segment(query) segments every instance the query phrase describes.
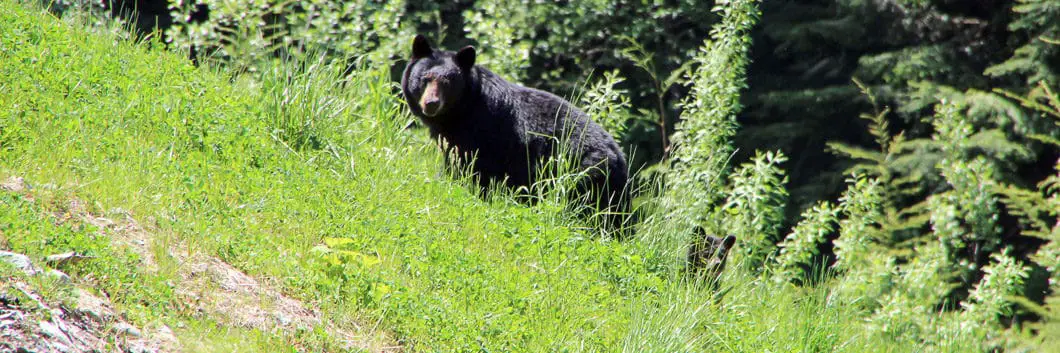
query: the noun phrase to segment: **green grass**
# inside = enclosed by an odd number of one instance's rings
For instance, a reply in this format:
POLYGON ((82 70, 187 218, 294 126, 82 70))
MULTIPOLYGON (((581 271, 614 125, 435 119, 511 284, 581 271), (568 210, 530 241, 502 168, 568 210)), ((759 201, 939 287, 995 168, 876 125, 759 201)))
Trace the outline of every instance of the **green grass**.
MULTIPOLYGON (((37 265, 44 265, 44 256, 75 250, 94 259, 75 266, 65 266, 62 270, 79 279, 77 284, 90 290, 103 292, 116 303, 128 319, 139 326, 160 323, 180 328, 177 333, 189 351, 295 351, 290 343, 298 340, 307 341, 309 337, 297 338, 292 333, 276 334, 235 327, 224 327, 212 318, 203 317, 183 307, 174 295, 169 276, 143 271, 136 254, 121 247, 112 245, 107 237, 95 226, 80 219, 72 218, 63 205, 55 202, 56 194, 46 191, 34 193, 42 197, 31 200, 15 193, 0 193, 0 238, 6 247, 29 255, 37 265)), ((46 276, 27 276, 12 267, 0 265, 0 282, 7 291, 9 281, 20 280, 27 282, 47 301, 71 304, 74 293, 71 286, 46 276)), ((38 311, 32 301, 26 300, 23 310, 38 311)))
MULTIPOLYGON (((440 152, 424 131, 402 129, 408 119, 385 68, 365 67, 342 79, 334 66, 277 62, 259 78, 189 65, 181 55, 116 38, 116 31, 90 28, 73 21, 61 21, 16 3, 0 2, 0 110, 0 178, 18 174, 34 185, 55 184, 55 189, 35 188, 42 199, 78 197, 100 211, 122 208, 163 239, 177 239, 202 252, 216 256, 257 277, 276 280, 287 294, 320 307, 330 321, 376 323, 413 351, 746 351, 913 351, 915 343, 887 341, 865 334, 855 307, 828 301, 828 289, 803 289, 757 280, 738 269, 722 276, 722 301, 701 286, 684 283, 672 265, 676 259, 653 252, 652 239, 672 236, 665 234, 642 234, 632 242, 609 241, 557 212, 563 207, 547 202, 529 208, 502 196, 482 201, 465 185, 442 176, 440 152)), ((183 311, 166 290, 166 271, 150 274, 126 265, 130 255, 86 229, 37 232, 34 227, 51 227, 47 217, 18 222, 23 216, 48 213, 45 201, 31 204, 7 196, 0 205, 10 248, 40 257, 52 251, 79 250, 100 256, 84 273, 113 275, 98 286, 140 321, 187 322, 177 335, 184 340, 208 342, 202 350, 226 351, 239 341, 258 342, 260 350, 334 349, 334 339, 319 334, 286 333, 281 340, 253 330, 224 329, 183 311)))

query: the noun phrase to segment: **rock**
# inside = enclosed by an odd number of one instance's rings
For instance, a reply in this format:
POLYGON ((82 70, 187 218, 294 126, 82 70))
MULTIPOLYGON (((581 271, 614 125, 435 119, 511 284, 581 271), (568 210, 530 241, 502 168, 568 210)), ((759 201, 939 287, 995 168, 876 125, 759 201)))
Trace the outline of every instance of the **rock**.
POLYGON ((113 329, 115 332, 132 337, 141 337, 142 335, 141 331, 135 327, 127 323, 123 322, 119 322, 114 324, 113 329))
POLYGON ((183 351, 180 343, 176 338, 171 329, 167 326, 163 324, 155 327, 145 326, 143 330, 144 334, 143 337, 128 339, 123 351, 127 353, 158 353, 179 352, 183 351))
POLYGON ((57 325, 47 321, 41 321, 38 326, 39 326, 42 333, 57 340, 59 343, 67 347, 73 345, 70 339, 57 325))
POLYGON ((286 327, 292 323, 292 319, 286 315, 282 313, 278 312, 274 314, 277 322, 280 326, 286 327))
POLYGON ((25 255, 6 251, 0 251, 0 262, 7 262, 28 275, 32 276, 41 272, 41 270, 35 266, 29 258, 25 255))
POLYGON ((102 217, 98 217, 87 215, 83 218, 89 223, 97 227, 105 229, 115 227, 117 223, 110 219, 102 217))
POLYGON ((44 261, 55 267, 59 267, 71 264, 76 264, 88 259, 94 258, 94 257, 76 253, 75 251, 47 256, 44 261))
POLYGON ((117 315, 110 309, 109 305, 106 301, 83 290, 78 290, 77 294, 76 309, 75 313, 94 321, 101 322, 109 320, 117 315))
POLYGON ((179 345, 179 342, 173 332, 168 326, 164 325, 160 325, 155 331, 154 338, 160 342, 161 342, 173 345, 179 345))
MULTIPOLYGON (((18 297, 6 294, 7 293, 0 292, 0 305, 13 306, 18 305, 19 301, 18 297)), ((0 319, 4 318, 6 314, 0 314, 0 319)), ((0 327, 4 327, 1 324, 0 327)))
POLYGON ((28 187, 23 178, 14 176, 13 176, 0 183, 0 190, 7 191, 19 192, 24 190, 28 187))
POLYGON ((67 211, 73 214, 82 214, 86 213, 86 208, 84 204, 81 200, 75 198, 69 201, 69 207, 67 211))
POLYGON ((51 278, 55 279, 59 283, 64 284, 70 284, 72 280, 70 276, 59 270, 52 269, 47 271, 47 275, 51 278))

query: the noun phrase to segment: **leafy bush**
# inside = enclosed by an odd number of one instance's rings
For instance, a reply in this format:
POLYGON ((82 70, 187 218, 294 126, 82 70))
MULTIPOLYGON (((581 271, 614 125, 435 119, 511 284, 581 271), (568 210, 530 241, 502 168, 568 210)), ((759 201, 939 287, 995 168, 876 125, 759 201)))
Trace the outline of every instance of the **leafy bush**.
POLYGON ((179 0, 170 4, 175 25, 167 29, 166 39, 176 48, 197 53, 208 60, 223 61, 234 67, 249 70, 259 70, 258 64, 278 54, 308 61, 320 53, 327 53, 330 59, 345 60, 367 55, 375 64, 387 64, 404 52, 411 42, 412 32, 408 26, 401 26, 405 5, 404 1, 377 1, 373 0, 343 1, 318 0, 301 2, 279 1, 205 0, 179 0), (209 15, 202 22, 193 14, 205 7, 209 9, 209 15))
MULTIPOLYGON (((748 34, 758 15, 755 1, 735 1, 726 6, 717 7, 723 18, 711 33, 712 40, 705 43, 695 59, 697 67, 690 73, 688 84, 692 93, 682 104, 684 110, 683 119, 675 128, 678 132, 673 136, 673 149, 665 173, 666 190, 660 203, 663 214, 658 218, 674 224, 668 228, 680 234, 690 234, 694 224, 705 221, 707 216, 714 214, 722 201, 719 191, 723 189, 726 178, 729 153, 733 150, 731 138, 736 128, 735 118, 741 107, 739 103, 739 92, 744 86, 744 75, 747 64, 747 52, 750 46, 748 34)), ((710 219, 716 222, 721 219, 710 219)))

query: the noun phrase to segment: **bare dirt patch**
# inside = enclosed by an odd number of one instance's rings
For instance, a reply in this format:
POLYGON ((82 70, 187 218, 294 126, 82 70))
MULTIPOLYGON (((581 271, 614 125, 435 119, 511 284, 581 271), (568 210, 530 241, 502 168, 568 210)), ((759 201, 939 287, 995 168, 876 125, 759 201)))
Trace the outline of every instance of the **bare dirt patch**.
POLYGON ((0 191, 21 192, 25 190, 27 186, 23 178, 19 177, 11 176, 0 183, 0 191))
POLYGON ((21 296, 11 296, 7 293, 0 293, 0 352, 37 352, 41 353, 60 352, 136 352, 180 352, 180 345, 170 329, 164 325, 146 329, 136 328, 114 312, 109 301, 76 288, 76 305, 70 305, 46 301, 25 282, 14 278, 0 279, 4 286, 17 292, 21 296))
MULTIPOLYGON (((170 242, 166 248, 166 254, 178 263, 177 273, 180 280, 176 285, 176 293, 186 298, 186 302, 196 310, 224 324, 236 327, 253 328, 268 332, 275 330, 291 331, 298 330, 308 330, 319 327, 342 342, 346 349, 360 349, 375 352, 395 352, 401 347, 385 344, 388 340, 386 336, 373 328, 357 325, 350 327, 339 326, 322 320, 322 315, 318 310, 284 294, 275 288, 252 277, 218 258, 190 251, 184 244, 170 242)), ((150 231, 144 229, 125 211, 123 220, 117 221, 83 212, 83 220, 98 227, 108 229, 115 240, 128 246, 140 255, 146 269, 157 269, 158 265, 151 249, 152 242, 157 240, 150 231)))
MULTIPOLYGON (((184 244, 174 241, 165 241, 156 236, 157 232, 142 228, 129 211, 110 212, 117 217, 108 218, 90 213, 80 200, 72 199, 62 214, 55 215, 61 220, 76 218, 97 227, 117 244, 126 246, 139 255, 144 269, 158 272, 160 267, 153 248, 157 244, 163 244, 166 256, 174 260, 178 277, 174 284, 176 293, 184 298, 192 310, 199 312, 220 323, 235 327, 252 328, 268 332, 322 329, 348 349, 375 352, 400 352, 403 347, 388 343, 393 340, 376 328, 348 322, 336 323, 325 320, 319 310, 286 295, 273 286, 252 277, 218 258, 201 254, 191 250, 184 244)), ((175 338, 170 342, 155 344, 150 341, 139 343, 149 348, 143 351, 155 352, 182 351, 175 338)), ((12 177, 0 184, 0 191, 20 192, 26 190, 26 183, 20 178, 12 177)), ((172 332, 165 326, 160 330, 172 337, 172 332)), ((144 337, 158 336, 148 332, 144 337)), ((0 334, 0 343, 5 339, 0 334)))

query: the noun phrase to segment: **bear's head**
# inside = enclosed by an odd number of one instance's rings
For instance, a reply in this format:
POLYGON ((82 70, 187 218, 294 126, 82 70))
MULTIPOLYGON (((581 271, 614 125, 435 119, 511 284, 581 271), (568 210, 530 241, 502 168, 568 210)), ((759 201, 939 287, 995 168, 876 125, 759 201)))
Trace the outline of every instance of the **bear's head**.
POLYGON ((413 114, 422 118, 431 119, 443 117, 457 105, 466 94, 470 80, 470 74, 475 62, 475 49, 469 45, 456 52, 435 50, 423 35, 417 35, 413 41, 411 57, 402 77, 402 93, 413 114))
POLYGON ((706 230, 697 226, 695 230, 696 238, 688 253, 688 264, 689 269, 696 273, 704 273, 711 276, 717 276, 723 271, 726 263, 728 253, 734 246, 736 239, 733 235, 729 235, 722 238, 707 234, 706 230))

